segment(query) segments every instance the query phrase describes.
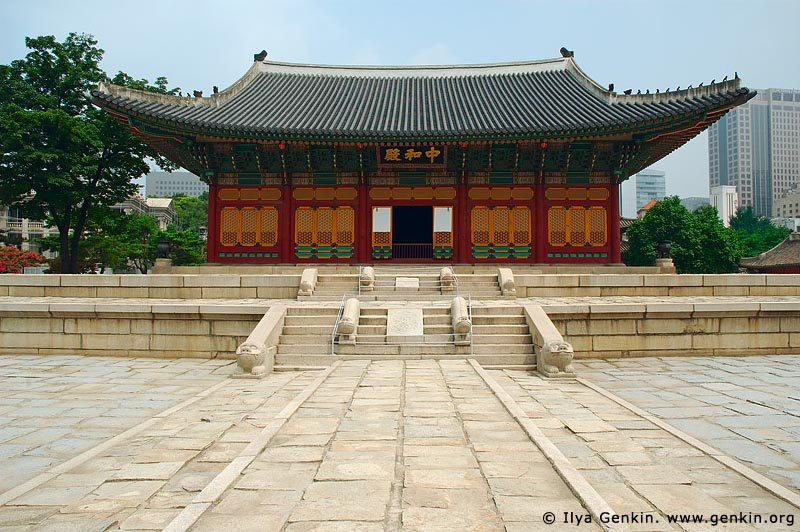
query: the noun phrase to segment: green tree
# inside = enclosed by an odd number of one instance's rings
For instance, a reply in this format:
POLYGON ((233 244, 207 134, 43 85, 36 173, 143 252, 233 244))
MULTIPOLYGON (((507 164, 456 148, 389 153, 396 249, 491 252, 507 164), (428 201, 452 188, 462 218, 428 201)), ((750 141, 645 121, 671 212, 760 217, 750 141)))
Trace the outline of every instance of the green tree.
POLYGON ((756 216, 751 206, 738 208, 735 214, 730 220, 730 227, 738 238, 741 245, 741 257, 753 257, 772 248, 782 241, 790 232, 788 228, 774 226, 768 218, 756 216))
POLYGON ((633 223, 627 232, 629 248, 624 257, 626 264, 633 266, 651 266, 658 256, 657 247, 661 241, 671 241, 671 253, 678 273, 719 273, 736 271, 736 262, 739 256, 739 248, 736 240, 718 219, 716 209, 708 206, 704 206, 691 213, 681 204, 678 196, 671 196, 660 201, 647 212, 643 219, 633 223))
POLYGON ((170 251, 169 258, 172 259, 172 264, 176 266, 196 265, 205 263, 206 242, 200 239, 198 234, 195 230, 190 229, 179 231, 171 224, 166 230, 159 233, 158 240, 168 240, 170 243, 170 251))
POLYGON ((184 194, 180 194, 173 196, 173 203, 177 220, 176 225, 177 229, 182 230, 190 229, 199 232, 199 227, 207 227, 208 221, 208 193, 204 192, 198 197, 188 196, 184 194))
MULTIPOLYGON (((104 52, 90 35, 72 33, 61 43, 53 35, 26 39, 26 46, 31 50, 25 58, 0 67, 0 202, 19 207, 27 218, 48 219, 58 228, 61 270, 66 273, 78 273, 80 244, 91 215, 107 212, 109 207, 127 197, 137 189, 131 180, 149 171, 148 157, 165 169, 175 168, 172 164, 125 129, 113 117, 91 105, 87 93, 106 77, 99 64, 104 52)), ((165 78, 159 78, 153 86, 145 80, 135 80, 126 74, 118 73, 112 82, 162 93, 169 92, 165 78)))

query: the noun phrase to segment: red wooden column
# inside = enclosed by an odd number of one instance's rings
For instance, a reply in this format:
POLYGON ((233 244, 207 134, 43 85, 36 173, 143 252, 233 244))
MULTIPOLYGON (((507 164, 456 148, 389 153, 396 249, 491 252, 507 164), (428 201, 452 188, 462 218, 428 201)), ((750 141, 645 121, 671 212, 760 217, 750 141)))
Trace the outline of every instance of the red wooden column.
POLYGON ((212 180, 209 189, 208 217, 207 238, 207 262, 216 262, 218 258, 218 241, 220 233, 218 212, 217 207, 217 186, 212 180))
POLYGON ((355 256, 356 262, 363 263, 369 263, 371 260, 371 235, 368 230, 368 224, 370 223, 372 214, 368 202, 368 185, 362 183, 358 187, 358 194, 356 218, 356 239, 355 243, 356 249, 355 256))
POLYGON ((294 262, 293 251, 294 238, 293 233, 294 202, 292 196, 292 188, 289 184, 282 186, 282 199, 280 207, 279 237, 280 257, 279 261, 283 263, 294 262))
POLYGON ((547 230, 547 212, 545 202, 545 185, 538 185, 534 187, 533 218, 534 251, 533 255, 535 263, 542 263, 547 262, 546 257, 546 249, 548 241, 547 230))
POLYGON ((610 252, 609 258, 611 263, 622 263, 620 247, 621 243, 620 226, 620 217, 619 192, 620 184, 611 184, 609 187, 609 203, 608 228, 610 252))
POLYGON ((464 184, 456 184, 456 192, 455 213, 453 241, 454 249, 454 262, 459 263, 467 263, 472 262, 472 257, 470 256, 471 240, 469 221, 469 204, 467 196, 468 185, 464 184))

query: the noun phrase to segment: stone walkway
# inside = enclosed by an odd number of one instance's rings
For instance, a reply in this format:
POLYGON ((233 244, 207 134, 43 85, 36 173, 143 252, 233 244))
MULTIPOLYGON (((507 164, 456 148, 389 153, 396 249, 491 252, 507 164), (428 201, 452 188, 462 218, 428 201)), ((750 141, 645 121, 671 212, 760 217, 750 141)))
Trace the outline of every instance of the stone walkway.
POLYGON ((659 358, 578 362, 576 366, 580 376, 594 382, 687 433, 708 443, 754 468, 776 481, 800 491, 800 355, 729 358, 659 358))
MULTIPOLYGON (((544 380, 530 373, 484 369, 466 360, 339 361, 325 371, 276 373, 262 380, 229 380, 230 362, 27 356, 0 358, 0 450, 0 530, 33 532, 118 530, 310 532, 614 530, 796 530, 800 498, 792 476, 774 473, 796 464, 796 447, 767 447, 773 442, 792 443, 756 424, 730 422, 768 414, 744 408, 748 398, 776 407, 795 422, 796 357, 652 360, 653 368, 634 360, 582 363, 578 373, 588 382, 544 380), (745 437, 734 429, 765 429, 764 445, 748 440, 785 461, 763 470, 780 484, 771 491, 753 480, 760 476, 708 453, 720 440, 715 432, 693 434, 703 441, 694 446, 658 422, 619 403, 610 390, 634 404, 644 387, 653 392, 640 406, 658 416, 701 406, 676 403, 680 397, 707 398, 723 393, 741 403, 722 403, 732 414, 698 412, 696 419, 712 416, 711 424, 745 437), (699 515, 707 522, 676 524, 670 518, 699 515), (719 516, 735 516, 740 523, 711 526, 719 516), (674 363, 677 374, 698 376, 699 381, 677 379, 670 369, 674 363), (629 523, 599 523, 600 517, 612 515, 629 523)), ((796 438, 796 425, 781 417, 780 429, 796 438)))

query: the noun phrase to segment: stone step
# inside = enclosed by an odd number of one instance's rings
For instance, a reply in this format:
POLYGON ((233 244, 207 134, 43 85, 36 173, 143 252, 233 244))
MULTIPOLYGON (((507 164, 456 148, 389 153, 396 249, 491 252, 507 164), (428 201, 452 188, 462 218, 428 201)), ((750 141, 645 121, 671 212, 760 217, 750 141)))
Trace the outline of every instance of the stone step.
POLYGON ((294 326, 317 325, 324 325, 332 328, 336 320, 336 315, 323 315, 291 316, 286 315, 285 319, 284 326, 294 326))
POLYGON ((429 325, 426 321, 424 324, 424 330, 425 334, 452 334, 452 325, 449 324, 445 325, 429 325))
POLYGON ((469 354, 469 346, 455 346, 451 344, 447 345, 427 345, 423 343, 416 344, 387 344, 381 345, 377 344, 371 345, 336 345, 335 352, 338 355, 356 355, 367 358, 378 355, 461 355, 462 357, 469 354))
POLYGON ((482 315, 480 316, 488 315, 519 316, 524 316, 524 311, 522 307, 506 306, 474 306, 472 310, 474 315, 482 315))
POLYGON ((330 344, 287 344, 281 343, 277 349, 277 354, 312 354, 316 355, 330 353, 330 344))
POLYGON ((530 334, 529 328, 527 324, 475 324, 473 326, 473 334, 493 335, 498 334, 530 334))
POLYGON ((474 353, 479 354, 496 354, 500 355, 511 354, 534 354, 534 348, 532 344, 489 344, 485 343, 481 344, 473 344, 474 353))
POLYGON ((357 333, 359 337, 363 335, 380 335, 385 336, 386 329, 385 324, 382 326, 377 326, 365 325, 360 321, 358 328, 357 333))
POLYGON ((432 325, 451 325, 451 317, 449 313, 446 315, 432 315, 424 314, 423 318, 425 326, 432 325))
POLYGON ((363 316, 363 315, 359 317, 359 328, 362 324, 365 325, 372 326, 383 325, 385 330, 387 319, 387 315, 379 316, 363 316))
POLYGON ((280 346, 295 345, 329 345, 330 339, 330 330, 327 335, 312 335, 290 334, 284 334, 280 335, 279 340, 280 346))
POLYGON ((331 316, 335 317, 338 313, 338 307, 315 307, 302 306, 298 307, 287 307, 287 316, 331 316))
POLYGON ((509 316, 497 315, 477 315, 473 313, 472 318, 473 325, 526 325, 527 323, 524 316, 514 315, 509 316))
POLYGON ((285 325, 282 332, 283 335, 330 335, 334 326, 320 325, 285 325))
POLYGON ((530 334, 475 334, 473 331, 473 344, 494 344, 505 345, 532 344, 532 338, 530 334))
POLYGON ((387 309, 383 308, 379 308, 361 307, 360 310, 360 314, 363 318, 363 316, 381 316, 385 317, 387 313, 387 309))

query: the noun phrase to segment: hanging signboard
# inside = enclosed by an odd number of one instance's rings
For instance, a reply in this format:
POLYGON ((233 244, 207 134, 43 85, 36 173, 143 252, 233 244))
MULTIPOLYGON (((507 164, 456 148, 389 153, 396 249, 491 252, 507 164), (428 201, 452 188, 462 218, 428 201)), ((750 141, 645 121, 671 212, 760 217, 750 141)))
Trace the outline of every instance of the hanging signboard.
POLYGON ((377 148, 378 165, 384 167, 422 169, 426 168, 443 167, 446 165, 446 153, 447 147, 442 144, 429 144, 405 145, 393 145, 381 146, 377 148))

